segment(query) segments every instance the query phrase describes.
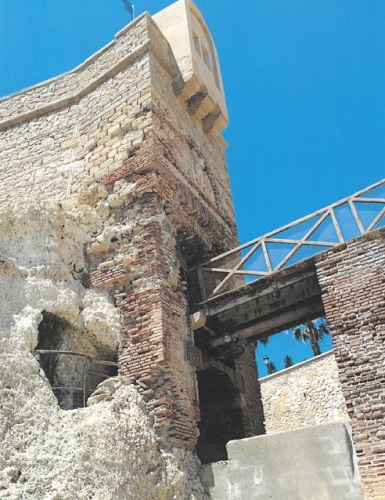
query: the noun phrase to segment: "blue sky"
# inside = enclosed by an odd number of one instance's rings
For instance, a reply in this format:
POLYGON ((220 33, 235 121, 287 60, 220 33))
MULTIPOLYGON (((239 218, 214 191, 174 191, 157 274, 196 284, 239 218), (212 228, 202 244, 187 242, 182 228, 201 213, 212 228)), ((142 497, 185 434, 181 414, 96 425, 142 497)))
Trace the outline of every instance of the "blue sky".
MULTIPOLYGON (((195 0, 212 33, 219 53, 231 123, 224 135, 229 144, 228 161, 241 243, 308 214, 383 178, 385 161, 385 0, 242 0, 238 2, 227 0, 195 0)), ((111 40, 116 32, 130 20, 120 0, 0 0, 0 97, 71 69, 111 40)), ((153 14, 172 2, 168 1, 138 0, 135 5, 137 15, 145 10, 153 14)))

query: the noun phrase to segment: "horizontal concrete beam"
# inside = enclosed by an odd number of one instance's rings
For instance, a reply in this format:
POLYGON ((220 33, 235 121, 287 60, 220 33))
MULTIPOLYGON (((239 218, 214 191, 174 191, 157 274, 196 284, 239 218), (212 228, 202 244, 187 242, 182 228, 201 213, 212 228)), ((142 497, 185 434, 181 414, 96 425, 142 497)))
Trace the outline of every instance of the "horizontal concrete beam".
POLYGON ((246 338, 249 342, 256 341, 262 338, 288 329, 298 325, 317 318, 324 315, 324 310, 323 305, 320 295, 302 304, 296 304, 294 308, 286 310, 281 310, 268 316, 237 325, 237 332, 246 338))
POLYGON ((321 290, 319 285, 313 260, 309 259, 287 269, 278 272, 270 277, 261 279, 255 282, 208 300, 201 304, 207 319, 207 325, 219 335, 234 332, 240 333, 250 340, 256 340, 263 336, 275 333, 319 316, 323 314, 323 305, 321 297, 321 290))

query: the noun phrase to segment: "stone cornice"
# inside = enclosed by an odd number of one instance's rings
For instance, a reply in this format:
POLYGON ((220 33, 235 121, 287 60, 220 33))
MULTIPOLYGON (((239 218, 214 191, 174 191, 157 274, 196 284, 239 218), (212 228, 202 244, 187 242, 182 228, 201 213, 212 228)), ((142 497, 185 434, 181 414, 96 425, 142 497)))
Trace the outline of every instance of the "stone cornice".
POLYGON ((32 98, 40 98, 39 88, 43 91, 50 85, 58 83, 66 77, 75 76, 76 82, 68 82, 68 87, 76 85, 76 91, 66 91, 64 82, 64 89, 60 98, 49 101, 37 107, 15 115, 0 121, 0 131, 21 123, 78 103, 82 99, 105 82, 112 78, 135 60, 150 51, 159 59, 170 75, 174 77, 178 69, 170 64, 168 53, 168 44, 163 35, 150 16, 146 12, 117 34, 114 40, 74 69, 68 72, 2 99, 0 105, 14 101, 28 98, 32 91, 38 91, 32 98), (143 20, 146 22, 147 37, 139 46, 122 57, 115 63, 110 65, 102 72, 82 85, 80 81, 85 72, 100 60, 100 58, 117 46, 120 40, 143 20), (163 42, 162 47, 155 43, 149 31, 157 30, 157 40, 163 42))

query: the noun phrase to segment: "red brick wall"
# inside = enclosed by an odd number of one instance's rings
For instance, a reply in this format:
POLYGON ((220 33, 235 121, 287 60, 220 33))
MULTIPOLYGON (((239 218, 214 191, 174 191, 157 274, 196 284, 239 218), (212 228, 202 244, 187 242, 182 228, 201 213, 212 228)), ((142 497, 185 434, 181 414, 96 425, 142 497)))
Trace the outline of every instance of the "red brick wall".
POLYGON ((122 325, 119 352, 119 373, 129 376, 145 399, 148 413, 157 431, 159 440, 165 445, 194 447, 197 437, 198 401, 194 369, 187 355, 193 342, 192 333, 189 327, 187 298, 179 275, 180 264, 177 253, 176 231, 164 211, 163 202, 157 193, 143 193, 113 211, 115 224, 127 227, 127 233, 116 239, 103 255, 92 253, 92 243, 87 250, 90 269, 87 285, 106 288, 114 296, 116 305, 121 311, 122 325))
MULTIPOLYGON (((160 143, 151 134, 125 163, 123 167, 103 177, 100 181, 112 192, 116 181, 124 179, 136 187, 122 205, 109 210, 114 224, 131 227, 120 241, 115 241, 103 255, 92 253, 92 241, 88 250, 90 266, 88 285, 110 289, 122 314, 122 334, 119 352, 120 372, 130 376, 145 399, 149 414, 153 420, 160 440, 165 444, 194 448, 197 439, 199 415, 199 408, 195 367, 190 355, 193 342, 192 332, 189 326, 189 307, 183 275, 180 270, 191 255, 202 256, 204 251, 208 251, 213 243, 223 241, 227 243, 235 238, 233 227, 227 225, 215 211, 174 175, 160 143), (180 246, 183 247, 183 263, 180 258, 180 246)), ((258 432, 263 420, 257 410, 261 405, 253 349, 243 356, 242 367, 238 366, 238 371, 242 372, 245 383, 242 405, 248 436, 258 432)))
POLYGON ((353 431, 353 436, 366 498, 385 499, 385 345, 385 230, 380 230, 323 254, 317 260, 317 272, 322 290, 326 317, 333 336, 333 344, 341 382, 353 431))
MULTIPOLYGON (((149 414, 164 444, 194 447, 198 433, 199 409, 195 367, 191 358, 193 338, 189 323, 189 310, 184 273, 185 269, 211 253, 229 249, 237 244, 237 236, 222 138, 211 138, 203 132, 201 122, 188 114, 185 102, 180 102, 175 96, 172 84, 172 68, 168 66, 169 48, 156 32, 151 32, 152 47, 156 47, 156 53, 149 52, 150 65, 144 77, 147 82, 140 111, 135 114, 132 127, 140 132, 140 140, 132 142, 125 160, 112 165, 107 172, 103 170, 97 178, 110 194, 115 194, 116 186, 125 181, 135 186, 121 205, 110 207, 107 224, 127 227, 127 233, 102 251, 90 243, 88 251, 90 273, 87 281, 90 286, 108 288, 122 314, 122 334, 119 355, 120 371, 131 378, 145 398, 149 414)), ((253 380, 247 387, 253 390, 257 382, 254 359, 252 355, 248 360, 251 364, 251 376, 253 380)), ((245 395, 245 405, 252 414, 250 403, 254 399, 245 395)), ((123 129, 118 129, 117 143, 126 135, 123 129)))

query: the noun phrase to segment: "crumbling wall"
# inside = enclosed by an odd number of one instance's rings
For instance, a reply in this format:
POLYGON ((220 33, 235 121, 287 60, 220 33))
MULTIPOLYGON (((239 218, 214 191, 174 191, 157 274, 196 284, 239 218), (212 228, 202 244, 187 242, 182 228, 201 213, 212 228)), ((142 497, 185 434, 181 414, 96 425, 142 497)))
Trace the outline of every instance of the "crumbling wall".
MULTIPOLYGON (((38 195, 45 200, 55 200, 66 206, 82 207, 82 215, 74 218, 72 225, 57 222, 58 232, 65 225, 74 235, 59 234, 56 240, 47 229, 56 212, 61 215, 60 207, 44 213, 43 233, 35 222, 43 217, 39 210, 29 216, 32 222, 21 242, 20 265, 15 266, 12 250, 20 244, 11 227, 5 230, 4 254, 8 267, 4 274, 4 294, 10 313, 9 321, 29 307, 33 318, 31 346, 78 348, 84 340, 91 357, 101 352, 101 343, 109 357, 118 344, 105 329, 101 339, 92 337, 99 327, 96 315, 101 298, 113 305, 120 331, 118 354, 120 374, 129 377, 145 401, 148 416, 157 434, 158 444, 169 449, 176 446, 194 450, 198 433, 199 407, 194 360, 194 339, 189 323, 189 306, 186 289, 186 268, 218 250, 232 247, 236 242, 236 230, 224 153, 225 144, 220 135, 224 122, 216 105, 204 92, 190 95, 190 86, 185 85, 170 45, 149 15, 145 13, 117 35, 116 40, 71 72, 0 101, 0 206, 16 193, 19 198, 38 195), (62 331, 60 338, 51 343, 43 339, 45 332, 54 329, 62 331), (44 276, 54 264, 56 281, 60 272, 66 284, 52 285, 51 274, 44 276), (46 242, 45 252, 37 252, 42 239, 46 242), (80 239, 84 248, 84 255, 78 249, 80 239), (57 296, 63 307, 54 304, 57 296)), ((39 361, 53 385, 63 383, 77 386, 81 379, 81 363, 69 362, 77 377, 67 377, 61 358, 55 359, 56 371, 52 374, 41 352, 39 361)), ((73 402, 58 398, 63 407, 74 407, 73 402)), ((244 394, 241 401, 252 401, 244 394)))
POLYGON ((265 419, 266 433, 271 434, 293 430, 325 423, 331 423, 339 421, 348 423, 349 419, 341 386, 338 376, 338 371, 333 352, 322 355, 261 379, 260 382, 265 419))
POLYGON ((153 193, 140 193, 141 183, 137 183, 133 193, 123 195, 121 205, 117 204, 117 193, 130 183, 123 179, 107 187, 112 192, 105 201, 110 207, 110 227, 93 236, 86 250, 90 271, 86 279, 87 286, 108 291, 121 311, 121 340, 119 348, 120 371, 131 378, 146 400, 148 412, 164 445, 169 444, 194 447, 198 432, 194 424, 198 413, 194 369, 187 355, 188 348, 192 343, 192 335, 188 323, 188 310, 185 286, 181 278, 176 246, 176 232, 165 213, 162 201, 153 193))
POLYGON ((152 498, 156 499, 189 498, 193 491, 200 498, 200 485, 194 478, 198 466, 191 453, 170 448, 167 453, 160 449, 143 400, 127 377, 121 376, 106 380, 88 401, 88 408, 65 411, 60 408, 37 358, 33 353, 38 343, 39 329, 44 313, 60 318, 83 334, 82 349, 91 355, 97 355, 96 346, 104 345, 107 350, 116 350, 119 341, 120 315, 107 290, 84 288, 82 281, 87 272, 87 263, 84 254, 84 244, 91 241, 92 235, 109 228, 102 216, 105 212, 105 204, 95 187, 92 196, 84 196, 93 206, 82 203, 69 211, 56 204, 23 201, 8 205, 0 212, 0 301, 2 305, 0 350, 0 497, 13 499, 26 498, 56 499, 85 498, 122 499, 152 498))

